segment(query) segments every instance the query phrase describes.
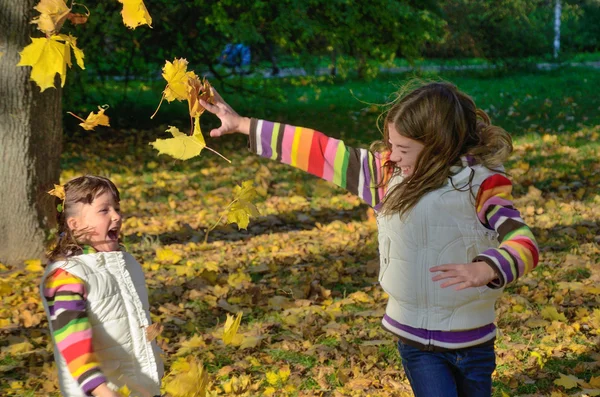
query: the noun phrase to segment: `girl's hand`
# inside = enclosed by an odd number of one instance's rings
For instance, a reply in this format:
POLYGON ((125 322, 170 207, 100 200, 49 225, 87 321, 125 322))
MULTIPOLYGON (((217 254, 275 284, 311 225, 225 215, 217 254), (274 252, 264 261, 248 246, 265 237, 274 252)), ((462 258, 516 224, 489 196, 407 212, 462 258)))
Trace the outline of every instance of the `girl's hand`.
POLYGON ((92 391, 92 395, 98 397, 123 397, 118 393, 112 390, 108 387, 106 383, 103 383, 98 386, 92 391))
POLYGON ((208 111, 216 115, 221 121, 221 127, 214 129, 210 132, 210 137, 219 137, 223 135, 230 134, 237 132, 240 132, 248 135, 250 131, 250 118, 240 116, 229 104, 227 104, 215 89, 211 88, 214 95, 214 104, 211 104, 199 98, 199 103, 208 111))
POLYGON ((446 280, 439 287, 445 288, 450 286, 457 285, 456 291, 471 287, 477 287, 484 286, 498 277, 495 270, 486 262, 480 261, 464 264, 447 264, 433 267, 429 270, 432 272, 441 272, 432 278, 433 281, 446 280))

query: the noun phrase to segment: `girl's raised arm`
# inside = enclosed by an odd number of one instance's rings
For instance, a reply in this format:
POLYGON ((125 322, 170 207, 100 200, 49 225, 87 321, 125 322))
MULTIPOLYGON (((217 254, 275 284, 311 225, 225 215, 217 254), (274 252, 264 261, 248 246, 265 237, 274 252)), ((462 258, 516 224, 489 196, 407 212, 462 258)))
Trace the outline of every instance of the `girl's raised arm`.
POLYGON ((261 156, 288 164, 333 183, 360 197, 370 206, 375 207, 380 203, 385 193, 384 188, 376 186, 382 181, 389 179, 389 168, 383 166, 387 160, 388 153, 373 153, 366 149, 358 149, 347 147, 343 141, 329 137, 315 130, 262 120, 246 118, 238 115, 215 91, 215 105, 200 102, 206 109, 218 116, 222 123, 220 127, 211 131, 210 135, 215 137, 236 132, 240 132, 249 135, 250 150, 261 156))

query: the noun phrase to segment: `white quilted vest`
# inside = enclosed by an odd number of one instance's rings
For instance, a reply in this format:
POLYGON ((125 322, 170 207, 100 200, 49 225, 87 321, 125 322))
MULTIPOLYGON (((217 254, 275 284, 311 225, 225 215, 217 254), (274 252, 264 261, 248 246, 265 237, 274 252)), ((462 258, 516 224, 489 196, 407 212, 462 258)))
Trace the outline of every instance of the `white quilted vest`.
MULTIPOLYGON (((83 280, 86 286, 87 296, 87 314, 92 327, 92 339, 94 351, 101 364, 102 371, 109 381, 109 388, 118 389, 126 384, 132 392, 131 396, 153 396, 160 395, 160 384, 164 371, 159 349, 155 341, 147 342, 145 330, 151 323, 149 309, 148 295, 143 271, 139 263, 129 254, 125 252, 116 251, 75 256, 66 260, 53 263, 48 266, 42 279, 40 291, 43 291, 46 277, 56 269, 61 268, 83 280)), ((60 388, 63 395, 70 397, 86 397, 81 389, 69 372, 65 361, 55 347, 54 354, 58 369, 60 388)), ((42 295, 43 304, 49 319, 48 304, 42 295)))
MULTIPOLYGON (((385 216, 379 215, 377 219, 379 232, 380 268, 379 280, 382 287, 389 295, 386 311, 387 315, 401 324, 429 330, 454 331, 477 328, 494 322, 495 318, 494 308, 496 299, 501 295, 503 289, 491 289, 486 286, 455 291, 453 287, 440 288, 441 281, 434 282, 430 279, 435 275, 428 270, 435 265, 471 263, 477 255, 490 248, 498 247, 497 233, 484 227, 478 219, 474 205, 478 189, 484 180, 495 173, 482 166, 464 167, 444 186, 423 196, 416 206, 402 220, 399 214, 385 216), (469 190, 469 181, 472 176, 473 194, 469 190)), ((395 177, 390 183, 400 183, 400 177, 395 177)))

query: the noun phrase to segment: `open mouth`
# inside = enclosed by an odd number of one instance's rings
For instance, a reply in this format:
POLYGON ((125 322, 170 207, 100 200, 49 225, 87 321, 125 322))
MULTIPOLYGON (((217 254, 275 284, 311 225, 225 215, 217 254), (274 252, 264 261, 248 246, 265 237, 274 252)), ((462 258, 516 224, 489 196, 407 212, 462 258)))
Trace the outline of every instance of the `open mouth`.
POLYGON ((118 241, 119 233, 119 229, 118 227, 114 227, 109 230, 107 235, 108 239, 114 241, 118 241))

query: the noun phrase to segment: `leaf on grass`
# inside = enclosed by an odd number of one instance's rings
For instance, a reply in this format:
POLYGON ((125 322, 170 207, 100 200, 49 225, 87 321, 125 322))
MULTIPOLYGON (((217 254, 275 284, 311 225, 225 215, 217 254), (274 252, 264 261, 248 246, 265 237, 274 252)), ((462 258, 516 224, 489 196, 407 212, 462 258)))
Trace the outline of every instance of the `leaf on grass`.
POLYGON ((563 313, 558 313, 556 307, 552 306, 547 306, 541 310, 541 314, 543 318, 553 321, 557 321, 566 322, 568 321, 563 313))
POLYGON ((83 61, 84 55, 82 51, 76 46, 76 38, 69 35, 55 35, 48 38, 32 38, 32 43, 27 46, 20 52, 21 58, 17 66, 32 66, 31 79, 38 84, 42 92, 46 89, 54 86, 55 77, 57 73, 60 75, 62 87, 65 83, 67 66, 72 67, 70 49, 73 49, 77 63, 82 69, 85 69, 83 61))
POLYGON ((227 313, 227 318, 224 326, 224 330, 222 339, 225 345, 233 344, 232 343, 240 325, 243 313, 242 312, 238 312, 235 318, 227 313))
POLYGON ((122 16, 124 25, 129 28, 134 29, 139 26, 146 24, 151 27, 152 22, 152 18, 148 12, 143 0, 119 0, 119 2, 123 4, 122 16))
POLYGON ((44 270, 43 266, 42 265, 41 260, 37 259, 33 259, 31 260, 27 260, 24 262, 26 266, 25 265, 25 270, 28 272, 43 272, 44 270))
POLYGON ((33 8, 41 14, 31 21, 32 24, 37 24, 37 28, 48 36, 52 35, 59 31, 67 18, 71 10, 66 4, 64 0, 42 0, 33 8))
MULTIPOLYGON (((208 384, 208 373, 204 369, 202 363, 196 362, 194 358, 188 360, 189 365, 185 366, 185 370, 176 374, 171 380, 165 381, 165 391, 173 397, 205 397, 208 384)), ((180 363, 177 367, 181 367, 180 363)))
POLYGON ((555 380, 554 379, 554 384, 565 387, 565 389, 569 389, 573 388, 578 387, 578 382, 580 382, 580 380, 576 377, 572 375, 567 375, 560 373, 560 378, 555 380))
POLYGON ((253 182, 249 180, 250 181, 244 181, 241 186, 237 185, 234 189, 234 199, 233 203, 229 208, 227 216, 227 223, 236 223, 239 229, 246 229, 249 223, 250 217, 255 217, 260 215, 255 205, 250 201, 256 198, 258 194, 253 186, 253 182))
POLYGON ((109 122, 109 118, 104 113, 108 107, 106 104, 104 107, 98 106, 98 113, 91 112, 85 120, 71 112, 66 112, 82 121, 79 125, 86 130, 90 131, 95 129, 98 125, 105 126, 110 126, 109 122))
POLYGON ((192 136, 188 136, 180 131, 176 127, 170 126, 171 127, 165 131, 172 134, 174 138, 162 139, 158 139, 150 144, 159 151, 159 154, 166 154, 180 160, 185 160, 199 155, 206 146, 204 138, 199 128, 197 128, 192 136))

